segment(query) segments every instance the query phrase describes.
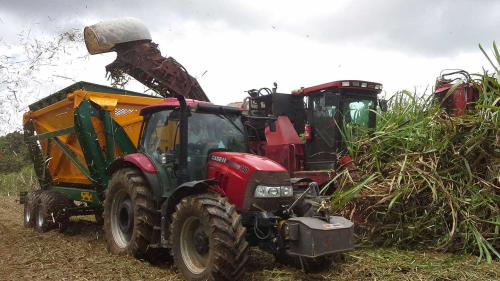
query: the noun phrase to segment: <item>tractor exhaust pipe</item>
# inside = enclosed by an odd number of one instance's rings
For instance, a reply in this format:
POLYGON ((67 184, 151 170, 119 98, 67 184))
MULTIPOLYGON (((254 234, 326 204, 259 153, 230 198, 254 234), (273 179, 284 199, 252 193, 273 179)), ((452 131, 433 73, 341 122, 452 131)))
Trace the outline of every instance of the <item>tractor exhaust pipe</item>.
POLYGON ((91 55, 115 51, 117 47, 121 44, 139 42, 151 42, 152 39, 149 31, 145 24, 139 19, 131 17, 125 17, 104 21, 91 26, 85 27, 84 32, 84 38, 87 49, 91 55))

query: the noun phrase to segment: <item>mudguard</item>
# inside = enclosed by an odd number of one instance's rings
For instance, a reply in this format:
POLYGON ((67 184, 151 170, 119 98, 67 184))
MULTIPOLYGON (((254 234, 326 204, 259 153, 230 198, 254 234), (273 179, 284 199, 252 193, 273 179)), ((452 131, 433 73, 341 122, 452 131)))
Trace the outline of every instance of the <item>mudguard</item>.
POLYGON ((146 155, 139 153, 135 153, 133 154, 129 154, 123 157, 121 157, 113 161, 106 169, 105 174, 111 176, 115 172, 120 169, 126 167, 138 168, 142 171, 147 181, 155 196, 156 201, 162 201, 162 190, 155 167, 151 161, 146 155))

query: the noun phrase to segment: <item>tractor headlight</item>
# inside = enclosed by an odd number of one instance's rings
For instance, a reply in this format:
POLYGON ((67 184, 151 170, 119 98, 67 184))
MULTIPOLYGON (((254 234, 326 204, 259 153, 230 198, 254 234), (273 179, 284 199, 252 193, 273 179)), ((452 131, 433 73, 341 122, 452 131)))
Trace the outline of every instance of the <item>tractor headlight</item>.
POLYGON ((281 189, 281 196, 284 197, 288 197, 293 195, 293 193, 292 186, 282 186, 281 189))
POLYGON ((255 190, 254 197, 289 197, 293 196, 293 191, 292 186, 272 186, 258 185, 255 190))

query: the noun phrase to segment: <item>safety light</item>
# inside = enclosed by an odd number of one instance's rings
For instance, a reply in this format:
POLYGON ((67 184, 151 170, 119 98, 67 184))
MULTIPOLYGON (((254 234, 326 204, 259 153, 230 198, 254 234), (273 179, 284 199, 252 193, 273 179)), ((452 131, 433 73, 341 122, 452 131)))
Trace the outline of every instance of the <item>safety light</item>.
POLYGON ((375 89, 375 85, 373 84, 368 84, 368 88, 370 88, 375 89))
POLYGON ((342 81, 342 84, 340 84, 344 87, 346 87, 350 86, 350 82, 348 81, 342 81))
POLYGON ((352 84, 353 86, 358 87, 360 86, 360 82, 358 81, 353 81, 352 84))
POLYGON ((380 89, 380 85, 375 85, 375 89, 378 89, 376 90, 380 89))
POLYGON ((361 87, 365 87, 366 88, 367 87, 367 83, 361 83, 361 87))

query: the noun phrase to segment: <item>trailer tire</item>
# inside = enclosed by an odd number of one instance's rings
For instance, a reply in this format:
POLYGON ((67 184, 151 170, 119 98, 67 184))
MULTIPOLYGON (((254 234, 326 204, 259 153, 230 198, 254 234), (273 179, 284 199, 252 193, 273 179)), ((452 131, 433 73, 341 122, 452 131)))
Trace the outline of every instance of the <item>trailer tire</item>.
POLYGON ((37 199, 39 195, 42 190, 29 190, 25 198, 24 205, 24 215, 23 213, 24 221, 24 226, 28 228, 34 227, 35 216, 34 203, 37 199))
POLYGON ((67 231, 69 223, 69 215, 63 210, 70 206, 67 196, 60 192, 54 191, 41 191, 38 196, 38 197, 34 202, 35 228, 40 232, 46 232, 55 229, 62 233, 67 231))
POLYGON ((172 247, 172 254, 176 267, 187 280, 239 280, 245 272, 245 265, 248 259, 248 243, 245 239, 246 229, 241 223, 241 216, 236 212, 235 207, 219 194, 205 193, 184 198, 176 207, 176 211, 172 216, 172 222, 170 226, 170 243, 172 247))
POLYGON ((155 218, 157 210, 157 205, 153 193, 141 171, 133 168, 124 168, 114 173, 111 180, 109 181, 104 202, 104 230, 107 242, 108 251, 114 254, 120 255, 124 255, 128 254, 137 258, 144 258, 148 253, 150 243, 154 228, 155 218))

